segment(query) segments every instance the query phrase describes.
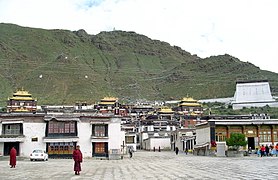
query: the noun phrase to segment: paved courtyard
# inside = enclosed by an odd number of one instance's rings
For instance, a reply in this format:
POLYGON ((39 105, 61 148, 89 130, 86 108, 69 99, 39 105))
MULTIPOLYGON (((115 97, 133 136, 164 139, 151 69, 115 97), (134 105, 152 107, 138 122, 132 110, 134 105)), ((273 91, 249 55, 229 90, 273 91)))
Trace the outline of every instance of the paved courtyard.
POLYGON ((61 180, 78 179, 92 179, 96 180, 101 179, 109 180, 152 179, 162 180, 165 179, 199 179, 201 180, 208 179, 263 179, 268 180, 273 179, 278 179, 278 157, 263 157, 251 156, 239 158, 214 157, 210 157, 187 155, 183 153, 177 155, 173 152, 155 152, 139 151, 134 153, 134 157, 132 158, 125 156, 123 160, 106 160, 84 159, 82 166, 82 170, 80 176, 74 175, 73 168, 73 159, 51 159, 47 162, 32 162, 27 159, 18 161, 15 169, 10 168, 8 164, 8 160, 3 158, 0 162, 0 180, 13 179, 23 180, 26 179, 44 179, 53 180, 57 179, 61 180))

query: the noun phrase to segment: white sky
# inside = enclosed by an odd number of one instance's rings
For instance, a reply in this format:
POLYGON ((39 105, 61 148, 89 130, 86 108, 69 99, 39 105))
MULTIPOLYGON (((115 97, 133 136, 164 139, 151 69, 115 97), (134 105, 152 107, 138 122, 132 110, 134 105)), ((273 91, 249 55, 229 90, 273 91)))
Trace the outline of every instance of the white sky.
POLYGON ((202 58, 226 53, 238 58, 242 61, 246 62, 248 61, 264 70, 268 70, 278 73, 278 0, 0 0, 0 22, 5 23, 12 23, 24 26, 48 29, 62 29, 75 30, 84 29, 89 34, 97 34, 102 31, 110 31, 114 29, 126 31, 135 31, 136 33, 145 35, 152 39, 161 40, 180 47, 192 54, 196 54, 202 58))

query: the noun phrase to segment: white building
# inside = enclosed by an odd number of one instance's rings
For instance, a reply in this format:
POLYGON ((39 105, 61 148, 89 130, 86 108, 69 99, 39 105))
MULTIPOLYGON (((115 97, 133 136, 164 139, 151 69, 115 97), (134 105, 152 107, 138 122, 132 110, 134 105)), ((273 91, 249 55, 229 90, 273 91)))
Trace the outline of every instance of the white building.
POLYGON ((171 136, 172 144, 172 148, 170 149, 174 150, 177 146, 178 147, 180 151, 185 151, 187 150, 189 152, 194 150, 195 141, 196 137, 196 129, 194 128, 183 128, 179 129, 175 130, 177 131, 172 132, 171 136))
POLYGON ((19 156, 23 156, 28 157, 32 150, 36 148, 41 149, 46 149, 44 141, 43 143, 43 138, 45 135, 45 131, 46 125, 43 120, 44 114, 22 113, 5 113, 0 115, 0 156, 10 155, 9 154, 10 149, 14 146, 17 150, 19 156))
POLYGON ((4 156, 9 155, 10 148, 14 146, 17 150, 19 156, 25 157, 29 157, 29 154, 35 149, 41 149, 47 151, 50 158, 71 158, 73 150, 77 144, 80 146, 84 157, 99 157, 109 159, 121 158, 125 141, 125 136, 123 131, 121 131, 121 119, 116 116, 94 116, 87 114, 78 114, 66 113, 62 114, 26 113, 4 113, 0 115, 0 156, 4 156))
POLYGON ((266 80, 258 80, 256 81, 238 81, 236 84, 236 90, 234 96, 234 100, 232 101, 233 109, 241 109, 244 107, 250 108, 251 107, 262 107, 267 105, 271 107, 278 107, 278 102, 275 101, 271 94, 269 82, 266 80))

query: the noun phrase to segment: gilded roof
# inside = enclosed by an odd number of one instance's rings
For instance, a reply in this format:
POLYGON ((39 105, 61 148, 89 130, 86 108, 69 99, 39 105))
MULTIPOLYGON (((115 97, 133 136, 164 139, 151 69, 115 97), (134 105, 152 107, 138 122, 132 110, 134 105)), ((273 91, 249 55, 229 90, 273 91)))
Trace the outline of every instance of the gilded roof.
POLYGON ((100 100, 102 101, 114 101, 114 102, 118 100, 118 98, 114 97, 104 97, 104 98, 100 100))
POLYGON ((13 97, 7 99, 12 100, 27 100, 27 101, 31 100, 35 100, 36 99, 32 98, 32 94, 29 93, 29 92, 22 89, 23 90, 17 90, 14 94, 13 92, 13 97))
POLYGON ((12 97, 8 99, 11 100, 36 100, 31 97, 21 97, 15 96, 17 97, 12 97))
POLYGON ((22 90, 18 90, 17 92, 13 93, 13 96, 31 96, 33 95, 28 92, 29 91, 22 90))
POLYGON ((162 113, 173 113, 174 111, 170 108, 162 108, 157 112, 162 113))
POLYGON ((193 106, 200 107, 202 105, 198 103, 186 103, 184 102, 179 105, 181 106, 191 106, 189 107, 193 106))
POLYGON ((118 98, 114 97, 107 97, 109 96, 105 97, 102 99, 101 98, 101 102, 98 104, 103 105, 114 105, 115 103, 116 101, 117 103, 118 98))
POLYGON ((185 97, 180 101, 183 102, 197 102, 197 100, 196 100, 191 97, 185 97))

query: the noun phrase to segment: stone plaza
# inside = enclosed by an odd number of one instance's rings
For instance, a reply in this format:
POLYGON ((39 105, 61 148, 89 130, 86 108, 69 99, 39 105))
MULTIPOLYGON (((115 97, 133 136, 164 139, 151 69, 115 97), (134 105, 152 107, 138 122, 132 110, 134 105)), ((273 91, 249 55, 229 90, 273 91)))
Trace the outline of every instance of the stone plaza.
POLYGON ((262 179, 273 180, 278 178, 278 157, 259 157, 255 155, 247 156, 238 158, 224 157, 195 156, 191 154, 180 153, 177 155, 172 151, 159 152, 145 151, 137 151, 131 159, 126 154, 122 160, 105 160, 85 158, 82 164, 82 170, 80 175, 74 175, 72 159, 49 159, 47 162, 39 161, 32 162, 28 159, 24 159, 18 160, 16 168, 10 168, 8 157, 0 158, 0 179, 3 180, 13 179, 17 180, 32 179, 37 180, 50 179, 48 180, 62 179, 66 180, 73 179, 115 180, 140 179, 155 179, 159 180, 164 179, 203 179, 262 179))

